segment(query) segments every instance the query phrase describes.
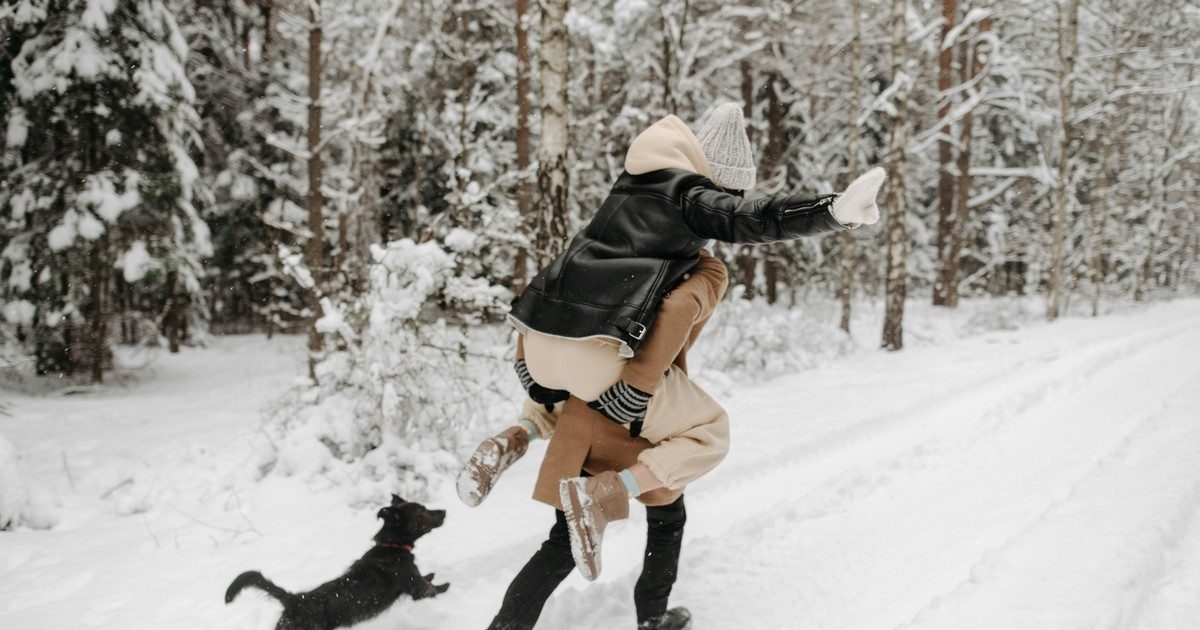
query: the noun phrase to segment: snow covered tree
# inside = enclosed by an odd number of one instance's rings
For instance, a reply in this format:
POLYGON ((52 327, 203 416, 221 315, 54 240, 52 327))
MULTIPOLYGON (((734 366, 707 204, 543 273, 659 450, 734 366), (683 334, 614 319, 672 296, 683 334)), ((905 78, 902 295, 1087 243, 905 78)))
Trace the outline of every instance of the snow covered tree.
POLYGON ((6 32, 22 41, 11 62, 12 91, 4 93, 6 138, 0 206, 3 210, 2 251, 6 320, 19 327, 34 350, 38 374, 69 373, 85 367, 98 383, 109 361, 112 319, 118 308, 138 314, 146 334, 163 335, 174 348, 202 318, 201 258, 210 253, 209 231, 195 207, 198 171, 192 157, 198 120, 193 104, 194 92, 183 67, 187 51, 172 13, 162 1, 111 0, 107 2, 21 0, 1 14, 6 32))
POLYGON ((207 290, 213 329, 217 332, 242 332, 263 328, 269 336, 278 330, 294 328, 303 315, 303 294, 293 278, 287 277, 279 260, 279 246, 296 247, 300 236, 289 227, 298 224, 293 215, 301 211, 290 197, 283 174, 287 164, 287 155, 267 141, 287 124, 264 96, 281 68, 271 36, 273 8, 270 2, 249 3, 244 0, 214 0, 204 3, 176 2, 181 30, 189 46, 188 75, 197 92, 196 105, 201 121, 202 152, 198 165, 210 197, 204 204, 203 217, 212 230, 213 254, 207 261, 207 290))

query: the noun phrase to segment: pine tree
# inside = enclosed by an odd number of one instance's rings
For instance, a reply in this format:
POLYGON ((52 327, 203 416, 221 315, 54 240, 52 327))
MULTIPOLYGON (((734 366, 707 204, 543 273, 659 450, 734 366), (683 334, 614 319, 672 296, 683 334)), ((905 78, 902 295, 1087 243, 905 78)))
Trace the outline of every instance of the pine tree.
POLYGON ((269 336, 278 330, 293 328, 303 313, 303 294, 293 279, 284 274, 277 255, 280 245, 295 247, 297 240, 284 211, 295 207, 278 173, 288 157, 267 141, 283 125, 278 112, 265 97, 279 69, 271 36, 273 8, 271 2, 248 3, 243 0, 215 0, 200 4, 179 0, 176 7, 182 32, 189 45, 188 75, 197 90, 196 106, 203 122, 200 132, 203 146, 199 168, 210 196, 204 205, 204 218, 212 230, 213 254, 207 261, 207 291, 213 328, 217 332, 243 332, 263 329, 269 336))
POLYGON ((187 51, 171 11, 160 1, 115 0, 107 3, 67 0, 45 3, 23 0, 7 20, 24 42, 11 63, 13 92, 6 94, 7 149, 3 161, 4 193, 0 200, 6 219, 2 240, 6 270, 5 299, 24 305, 22 323, 34 348, 38 373, 69 373, 84 367, 98 383, 110 361, 111 320, 118 303, 137 313, 175 348, 202 314, 201 257, 210 254, 209 231, 195 209, 198 170, 192 158, 197 122, 193 89, 183 69, 187 51))

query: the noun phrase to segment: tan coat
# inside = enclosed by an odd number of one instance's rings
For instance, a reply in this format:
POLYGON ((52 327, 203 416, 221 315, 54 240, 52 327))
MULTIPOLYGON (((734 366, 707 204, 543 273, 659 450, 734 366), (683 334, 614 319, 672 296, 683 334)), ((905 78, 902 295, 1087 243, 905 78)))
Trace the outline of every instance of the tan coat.
POLYGON ((728 418, 723 409, 686 375, 686 355, 723 295, 727 285, 725 265, 704 251, 693 273, 664 299, 647 339, 633 359, 620 358, 617 343, 602 339, 565 339, 529 331, 518 343, 518 357, 526 360, 532 378, 545 387, 570 391, 574 396, 551 412, 528 400, 521 416, 531 420, 550 442, 535 489, 534 498, 559 508, 558 482, 584 470, 593 474, 609 470, 619 471, 641 462, 667 486, 638 498, 647 505, 671 504, 690 482, 714 468, 724 458, 729 446, 728 418), (586 406, 585 401, 594 399, 622 378, 638 389, 653 393, 641 438, 630 438, 628 430, 586 406))

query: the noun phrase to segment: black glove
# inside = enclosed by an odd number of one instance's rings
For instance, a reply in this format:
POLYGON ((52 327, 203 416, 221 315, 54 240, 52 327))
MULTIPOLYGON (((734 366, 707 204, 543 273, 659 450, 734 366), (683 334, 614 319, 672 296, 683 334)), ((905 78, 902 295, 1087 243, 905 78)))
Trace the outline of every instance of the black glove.
POLYGON ((521 383, 533 401, 546 407, 548 411, 552 411, 554 404, 567 400, 570 396, 569 392, 565 390, 550 389, 537 384, 530 375, 525 360, 517 360, 514 366, 521 383))
POLYGON ((623 425, 629 425, 630 435, 637 438, 640 433, 648 407, 652 395, 636 388, 621 380, 607 390, 595 401, 587 403, 589 407, 599 412, 611 420, 623 425))

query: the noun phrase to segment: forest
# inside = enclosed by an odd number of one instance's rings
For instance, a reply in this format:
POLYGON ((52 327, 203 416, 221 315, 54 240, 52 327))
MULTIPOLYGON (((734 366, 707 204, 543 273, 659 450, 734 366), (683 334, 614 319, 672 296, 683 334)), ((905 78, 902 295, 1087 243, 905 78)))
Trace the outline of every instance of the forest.
MULTIPOLYGON (((266 628, 280 624, 279 603, 254 594, 230 603, 231 581, 260 570, 296 600, 373 553, 420 554, 419 580, 439 595, 401 601, 358 628, 473 628, 496 616, 523 561, 558 544, 559 569, 576 565, 561 486, 556 521, 536 493, 572 432, 530 421, 537 385, 627 446, 665 397, 620 380, 594 401, 568 384, 536 383, 508 317, 512 302, 597 214, 619 178, 633 138, 672 113, 696 133, 720 113, 745 117, 757 182, 736 207, 769 207, 768 195, 836 195, 865 173, 886 169, 877 223, 846 230, 831 209, 826 236, 759 245, 717 243, 712 253, 728 268, 728 288, 676 332, 693 332, 660 381, 684 371, 699 412, 658 415, 695 424, 660 441, 684 445, 713 421, 707 470, 664 510, 633 510, 607 534, 604 578, 570 576, 541 614, 540 628, 680 628, 641 624, 642 573, 653 556, 672 600, 705 628, 1200 628, 1200 235, 1200 1, 1181 0, 1 0, 0 13, 0 629, 266 628), (401 508, 435 528, 419 542, 378 537, 401 508), (630 440, 602 409, 617 385, 633 387, 630 440), (462 491, 475 461, 496 472, 462 491), (654 556, 651 538, 676 550, 654 556)), ((645 489, 639 455, 609 487, 622 507, 645 489)), ((607 291, 621 273, 579 274, 607 291)), ((363 605, 370 587, 337 603, 363 605)))
POLYGON ((1200 187, 1200 7, 1185 0, 869 0, 829 1, 592 0, 15 0, 0 8, 0 116, 5 134, 0 166, 0 326, 6 371, 103 383, 118 347, 178 348, 229 332, 302 333, 308 338, 310 384, 295 396, 310 403, 349 392, 381 418, 403 408, 410 431, 447 400, 444 382, 471 370, 472 358, 497 359, 499 326, 510 300, 590 217, 608 192, 632 137, 667 113, 695 122, 713 105, 733 100, 743 106, 758 163, 757 195, 785 192, 834 193, 871 165, 889 170, 878 228, 768 247, 718 246, 727 265, 745 318, 786 317, 820 301, 836 302, 845 332, 857 307, 883 303, 882 348, 903 348, 905 305, 919 300, 947 310, 972 297, 1038 296, 1049 320, 1068 313, 1101 314, 1107 305, 1191 295, 1200 287, 1196 194, 1200 187))

